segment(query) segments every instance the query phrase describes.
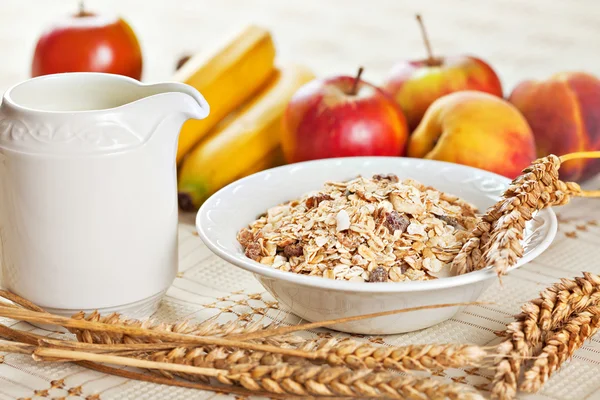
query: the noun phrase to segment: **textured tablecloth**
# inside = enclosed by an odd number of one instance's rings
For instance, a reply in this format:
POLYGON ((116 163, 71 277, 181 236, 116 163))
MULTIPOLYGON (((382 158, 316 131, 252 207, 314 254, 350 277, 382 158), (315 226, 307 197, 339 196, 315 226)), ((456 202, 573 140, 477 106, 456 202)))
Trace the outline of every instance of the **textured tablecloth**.
MULTIPOLYGON (((361 1, 339 0, 257 1, 228 0, 218 1, 202 0, 170 1, 98 0, 88 2, 89 8, 117 12, 127 17, 141 38, 145 57, 145 80, 156 81, 168 78, 179 55, 188 51, 203 50, 224 35, 248 22, 258 23, 272 29, 281 59, 305 62, 320 75, 344 73, 353 74, 359 64, 366 67, 365 79, 378 83, 396 59, 421 57, 424 53, 413 17, 414 12, 423 12, 437 54, 469 52, 485 58, 497 69, 508 92, 521 78, 547 76, 558 71, 583 69, 600 75, 600 3, 596 0, 563 2, 506 0, 406 1, 382 0, 361 1)), ((481 299, 495 304, 470 307, 447 322, 423 331, 395 336, 356 338, 386 345, 435 342, 496 343, 494 331, 502 329, 522 303, 537 296, 540 290, 563 277, 573 277, 584 271, 600 272, 600 200, 579 200, 559 210, 560 222, 559 232, 552 246, 538 259, 504 278, 504 287, 496 283, 481 299)), ((183 215, 180 230, 180 273, 154 318, 172 321, 179 318, 203 319, 216 315, 221 319, 246 319, 257 313, 290 325, 298 323, 298 319, 281 310, 251 275, 216 258, 202 244, 190 222, 194 216, 183 215)), ((98 373, 70 364, 37 364, 25 356, 9 354, 0 357, 0 399, 33 398, 116 399, 219 399, 227 396, 212 393, 127 380, 98 373)), ((43 25, 75 7, 75 2, 19 0, 2 0, 0 14, 0 91, 28 76, 33 44, 43 25)), ((577 352, 573 360, 554 376, 539 395, 522 397, 529 399, 600 399, 600 340, 594 339, 577 352)), ((469 371, 451 371, 444 376, 458 382, 466 382, 484 390, 489 380, 488 374, 469 371)), ((49 333, 20 322, 16 327, 42 334, 49 333)), ((600 189, 600 179, 589 185, 600 189)), ((338 334, 322 329, 321 335, 338 334)), ((0 318, 1 323, 14 324, 0 318)))

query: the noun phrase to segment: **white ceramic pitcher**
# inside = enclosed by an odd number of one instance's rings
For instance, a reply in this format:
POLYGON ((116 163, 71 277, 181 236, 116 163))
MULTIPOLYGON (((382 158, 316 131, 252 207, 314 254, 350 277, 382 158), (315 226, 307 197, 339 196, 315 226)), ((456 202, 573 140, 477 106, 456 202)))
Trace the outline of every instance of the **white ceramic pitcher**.
POLYGON ((96 73, 66 73, 35 78, 16 85, 5 93, 0 108, 0 255, 3 286, 52 312, 65 315, 81 310, 119 311, 134 317, 145 317, 155 311, 161 297, 173 281, 177 271, 177 230, 178 218, 175 157, 179 130, 187 118, 202 119, 208 115, 209 107, 204 98, 192 87, 179 83, 144 84, 124 76, 96 73))

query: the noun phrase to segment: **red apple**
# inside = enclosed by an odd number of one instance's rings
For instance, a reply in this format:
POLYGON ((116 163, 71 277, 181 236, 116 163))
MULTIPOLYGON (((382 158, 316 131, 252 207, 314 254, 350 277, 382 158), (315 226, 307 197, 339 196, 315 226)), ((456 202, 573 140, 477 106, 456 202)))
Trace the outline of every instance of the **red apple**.
POLYGON ((104 72, 124 75, 140 80, 142 71, 142 58, 140 46, 135 34, 127 22, 120 18, 98 15, 85 11, 82 6, 78 13, 55 23, 46 30, 40 38, 37 44, 32 64, 32 76, 66 72, 104 72))
POLYGON ((355 156, 404 156, 408 133, 405 117, 393 100, 377 87, 360 79, 361 68, 357 77, 341 76, 325 79, 317 79, 301 87, 291 99, 286 109, 282 123, 283 129, 282 144, 286 160, 291 163, 315 159, 355 156))
POLYGON ((427 59, 415 61, 402 61, 395 65, 390 72, 382 87, 387 92, 395 99, 402 109, 406 117, 410 130, 413 131, 418 125, 426 111, 433 102, 444 95, 458 91, 471 90, 479 91, 502 97, 503 93, 500 80, 492 68, 482 60, 471 56, 434 57, 420 16, 416 15, 420 25, 426 48, 429 55, 427 59))

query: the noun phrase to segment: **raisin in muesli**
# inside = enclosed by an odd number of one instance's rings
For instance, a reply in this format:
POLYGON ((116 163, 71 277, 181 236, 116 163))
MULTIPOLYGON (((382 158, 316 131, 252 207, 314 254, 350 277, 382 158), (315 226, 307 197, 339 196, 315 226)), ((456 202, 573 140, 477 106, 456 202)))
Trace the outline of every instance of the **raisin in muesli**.
POLYGON ((257 243, 253 242, 248 244, 245 248, 245 255, 255 261, 260 261, 262 254, 261 246, 257 243))
POLYGON ((394 174, 377 174, 373 176, 373 180, 377 181, 386 180, 391 181, 389 182, 398 183, 399 181, 399 177, 394 174))
POLYGON ((322 201, 329 200, 333 200, 331 199, 333 198, 328 195, 318 194, 319 195, 312 196, 308 198, 305 202, 307 209, 311 209, 319 206, 319 205, 322 201))
POLYGON ((297 257, 303 255, 303 248, 301 245, 297 244, 290 244, 286 246, 285 246, 283 250, 284 255, 288 258, 293 257, 297 257))
POLYGON ((370 274, 368 282, 387 282, 388 280, 388 274, 387 270, 383 267, 379 266, 374 269, 374 270, 370 272, 370 274))
POLYGON ((251 243, 254 241, 254 235, 251 231, 246 228, 243 228, 238 234, 238 238, 237 236, 238 241, 242 246, 246 247, 251 243))
POLYGON ((405 232, 410 223, 410 219, 404 214, 400 214, 395 211, 391 211, 385 215, 385 219, 384 224, 389 230, 393 234, 396 230, 400 230, 402 234, 405 232))

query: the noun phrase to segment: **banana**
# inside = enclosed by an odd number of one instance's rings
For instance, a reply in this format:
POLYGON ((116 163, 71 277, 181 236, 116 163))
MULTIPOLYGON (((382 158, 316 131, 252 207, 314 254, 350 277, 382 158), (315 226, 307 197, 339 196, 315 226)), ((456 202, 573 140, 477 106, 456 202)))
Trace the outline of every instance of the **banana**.
POLYGON ((215 126, 232 111, 240 106, 260 89, 267 81, 274 71, 275 48, 270 33, 265 29, 255 26, 248 26, 228 39, 211 51, 195 55, 178 70, 173 77, 174 81, 186 83, 199 90, 209 103, 211 111, 208 117, 203 120, 189 120, 183 126, 180 132, 177 159, 178 165, 191 148, 196 144, 215 126))
POLYGON ((257 165, 262 169, 282 161, 281 153, 274 155, 275 150, 280 151, 281 120, 287 104, 298 88, 315 78, 311 71, 301 65, 286 65, 276 71, 265 88, 233 118, 220 126, 204 141, 199 144, 186 158, 181 166, 178 189, 180 206, 183 210, 190 211, 196 209, 211 195, 219 189, 237 179, 242 174, 257 165), (269 161, 277 158, 281 161, 269 161))

